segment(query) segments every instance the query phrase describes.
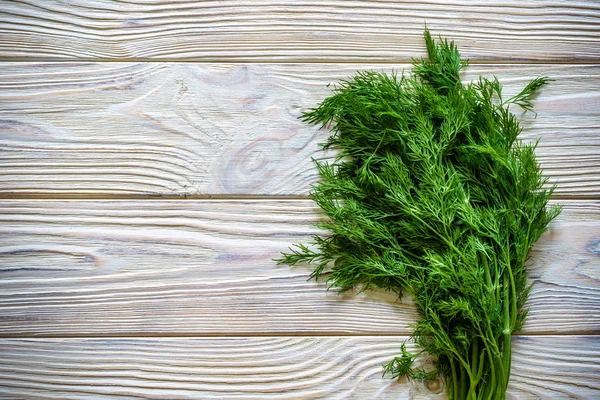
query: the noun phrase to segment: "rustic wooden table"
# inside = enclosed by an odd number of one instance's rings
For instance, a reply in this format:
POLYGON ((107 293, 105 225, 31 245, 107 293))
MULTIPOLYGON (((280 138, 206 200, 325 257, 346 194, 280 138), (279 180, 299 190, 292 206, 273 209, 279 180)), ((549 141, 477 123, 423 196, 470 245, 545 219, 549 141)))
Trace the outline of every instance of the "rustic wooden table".
POLYGON ((340 296, 326 291, 323 283, 307 282, 311 268, 276 266, 271 260, 292 243, 308 240, 320 215, 306 194, 317 178, 310 157, 329 157, 317 147, 328 133, 301 124, 296 117, 330 93, 326 85, 361 69, 402 70, 413 56, 423 56, 422 32, 424 21, 432 31, 453 39, 472 64, 464 78, 493 73, 513 92, 534 76, 547 75, 556 80, 536 100, 537 119, 523 115, 523 140, 542 138, 537 152, 547 175, 560 184, 555 199, 565 209, 536 247, 530 263, 533 286, 528 324, 514 339, 514 359, 510 394, 512 399, 600 399, 600 1, 551 1, 455 2, 230 0, 218 1, 0 0, 0 397, 29 399, 178 398, 205 399, 443 399, 443 386, 426 388, 422 383, 381 379, 381 365, 397 353, 416 315, 409 302, 400 303, 392 296, 379 293, 340 296))

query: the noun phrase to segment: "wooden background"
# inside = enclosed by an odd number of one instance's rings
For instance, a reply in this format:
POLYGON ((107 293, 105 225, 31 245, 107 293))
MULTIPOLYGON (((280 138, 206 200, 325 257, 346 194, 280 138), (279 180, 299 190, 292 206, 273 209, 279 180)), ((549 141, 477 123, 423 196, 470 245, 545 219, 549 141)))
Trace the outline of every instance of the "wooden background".
POLYGON ((389 70, 407 68, 411 57, 423 55, 422 26, 455 40, 464 55, 472 60, 464 79, 495 73, 513 94, 534 76, 547 75, 556 80, 536 100, 537 119, 523 115, 524 140, 541 139, 537 155, 548 176, 560 183, 554 201, 564 205, 564 211, 536 246, 530 264, 533 287, 530 317, 523 331, 514 336, 514 361, 509 394, 512 399, 599 399, 600 391, 600 1, 442 1, 242 0, 212 1, 0 0, 0 399, 168 399, 443 399, 443 385, 381 379, 381 365, 397 353, 416 315, 409 301, 377 292, 340 296, 307 279, 311 268, 276 266, 271 260, 292 243, 309 240, 321 215, 306 195, 317 176, 310 157, 328 158, 317 146, 328 133, 301 124, 296 117, 330 93, 326 85, 362 69, 389 70))

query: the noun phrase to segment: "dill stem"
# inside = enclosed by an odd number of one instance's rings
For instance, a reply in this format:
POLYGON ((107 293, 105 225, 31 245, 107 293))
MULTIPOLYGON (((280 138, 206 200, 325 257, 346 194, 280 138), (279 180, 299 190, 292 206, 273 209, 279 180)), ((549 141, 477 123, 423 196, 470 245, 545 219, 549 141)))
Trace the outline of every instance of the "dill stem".
MULTIPOLYGON (((509 299, 509 293, 507 289, 505 292, 505 302, 504 306, 505 320, 505 326, 503 334, 503 372, 504 374, 503 393, 504 394, 508 385, 509 375, 510 375, 511 349, 511 328, 509 316, 509 305, 508 303, 511 299, 512 307, 516 309, 516 297, 514 285, 514 281, 511 281, 512 290, 513 298, 509 299)), ((516 314, 511 317, 516 318, 516 314)), ((510 266, 509 269, 510 272, 510 266)))
POLYGON ((479 338, 475 337, 472 344, 471 364, 474 371, 478 371, 478 361, 479 357, 478 350, 478 339, 479 338))
POLYGON ((460 398, 461 400, 466 398, 467 388, 467 381, 468 383, 466 369, 465 367, 461 367, 460 370, 460 398))
POLYGON ((472 345, 471 364, 472 370, 477 378, 473 381, 472 381, 470 385, 469 394, 474 394, 476 386, 477 386, 480 379, 479 364, 479 340, 477 336, 473 340, 472 345))
POLYGON ((449 392, 451 393, 450 400, 457 400, 458 398, 458 383, 456 370, 455 361, 453 358, 450 363, 451 367, 452 379, 451 391, 449 392))
POLYGON ((492 389, 492 385, 491 383, 486 381, 486 383, 483 390, 483 394, 481 398, 485 400, 491 400, 491 397, 493 393, 492 389))
POLYGON ((504 370, 505 380, 502 389, 502 393, 504 397, 506 392, 509 381, 510 375, 511 361, 512 351, 511 334, 505 334, 504 339, 503 357, 504 361, 504 370))
POLYGON ((490 372, 491 378, 491 382, 486 389, 490 390, 486 400, 491 400, 493 395, 494 395, 494 391, 493 389, 496 385, 496 380, 495 361, 490 348, 489 344, 485 344, 485 350, 488 356, 490 366, 491 374, 490 372))
MULTIPOLYGON (((512 314, 510 318, 511 322, 511 327, 508 328, 514 327, 516 323, 517 313, 516 297, 517 299, 515 283, 510 261, 509 248, 508 246, 505 246, 506 262, 506 268, 508 271, 510 283, 510 287, 512 298, 511 306, 511 310, 512 314)), ((506 330, 506 325, 505 328, 506 330)))

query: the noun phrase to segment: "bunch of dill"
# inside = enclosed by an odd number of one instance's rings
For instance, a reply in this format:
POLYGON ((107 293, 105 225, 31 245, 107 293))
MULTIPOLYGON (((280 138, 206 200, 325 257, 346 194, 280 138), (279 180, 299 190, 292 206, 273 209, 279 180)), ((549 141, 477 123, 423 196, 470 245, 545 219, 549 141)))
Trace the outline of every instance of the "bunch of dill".
POLYGON ((419 315, 412 336, 417 345, 435 358, 435 370, 412 367, 413 362, 420 353, 412 354, 402 345, 401 354, 383 368, 395 377, 406 376, 410 379, 445 378, 449 399, 504 399, 509 378, 511 362, 511 333, 521 329, 526 315, 524 306, 530 290, 524 264, 531 248, 560 209, 546 206, 553 189, 547 189, 534 154, 535 145, 525 144, 517 139, 521 129, 516 118, 509 110, 511 104, 532 112, 532 95, 550 79, 544 77, 532 79, 519 94, 504 100, 498 79, 481 78, 464 86, 458 73, 467 65, 452 42, 442 41, 435 43, 425 29, 428 59, 414 60, 411 76, 363 71, 335 88, 333 95, 302 116, 305 122, 330 127, 333 132, 324 147, 338 149, 338 155, 333 163, 316 162, 321 179, 310 194, 329 219, 318 225, 331 233, 325 237, 316 236, 311 246, 299 244, 277 261, 288 264, 307 262, 315 264, 314 279, 326 273, 329 285, 340 290, 380 288, 412 296, 419 315))

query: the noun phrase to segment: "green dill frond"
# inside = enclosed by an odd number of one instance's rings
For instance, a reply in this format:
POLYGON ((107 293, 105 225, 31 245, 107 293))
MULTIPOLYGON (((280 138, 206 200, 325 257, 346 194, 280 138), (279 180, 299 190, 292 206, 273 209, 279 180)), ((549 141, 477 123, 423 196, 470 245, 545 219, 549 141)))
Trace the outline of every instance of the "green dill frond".
POLYGON ((412 74, 388 74, 372 71, 363 71, 337 85, 329 98, 303 115, 304 122, 329 128, 332 134, 323 146, 338 151, 333 162, 315 162, 321 180, 311 190, 311 197, 328 218, 317 225, 330 233, 325 236, 316 236, 310 245, 299 244, 277 262, 293 265, 306 262, 315 266, 313 279, 325 275, 329 286, 340 291, 377 288, 412 297, 419 315, 411 338, 422 350, 414 355, 401 346, 401 354, 383 367, 386 374, 412 379, 431 379, 440 376, 446 379, 449 399, 504 399, 510 372, 510 334, 522 328, 527 312, 525 305, 530 290, 525 263, 532 247, 561 208, 547 205, 553 189, 543 176, 535 156, 535 144, 522 143, 518 138, 522 128, 508 106, 516 105, 527 111, 533 111, 533 100, 538 90, 551 80, 545 77, 532 79, 519 94, 503 101, 502 86, 496 77, 481 77, 474 82, 462 83, 459 72, 469 64, 462 59, 454 43, 441 39, 436 43, 426 29, 424 34, 428 58, 413 60, 412 74), (422 351, 434 357, 436 370, 413 369, 413 362, 422 351))
POLYGON ((517 105, 527 111, 533 111, 533 106, 532 101, 535 95, 541 87, 547 84, 552 81, 552 80, 547 77, 539 77, 530 81, 520 93, 512 97, 504 103, 505 105, 512 104, 517 105))

